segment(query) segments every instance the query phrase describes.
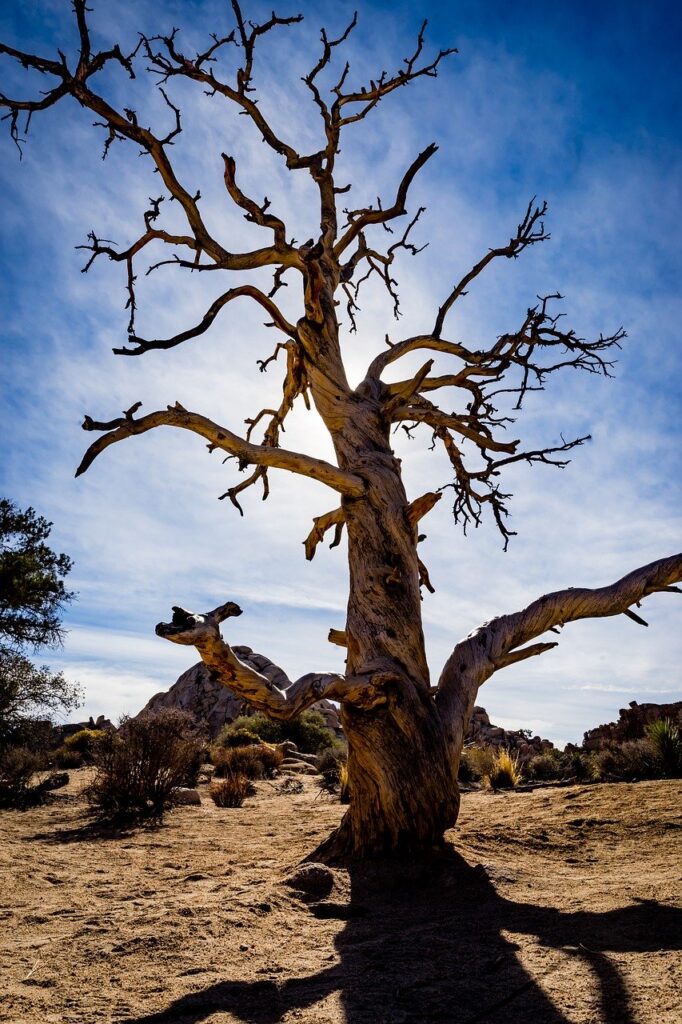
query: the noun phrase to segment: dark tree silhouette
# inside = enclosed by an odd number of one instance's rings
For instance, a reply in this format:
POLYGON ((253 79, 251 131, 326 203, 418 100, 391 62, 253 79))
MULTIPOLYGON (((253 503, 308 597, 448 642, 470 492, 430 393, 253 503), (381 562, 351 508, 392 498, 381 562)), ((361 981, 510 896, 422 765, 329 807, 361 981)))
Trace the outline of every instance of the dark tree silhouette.
POLYGON ((77 471, 82 474, 109 445, 164 425, 191 431, 251 472, 224 495, 240 510, 243 491, 259 483, 267 497, 269 469, 282 469, 318 480, 337 493, 339 506, 316 518, 305 548, 309 559, 328 530, 347 530, 350 584, 346 626, 331 639, 347 647, 346 674, 310 674, 283 689, 239 659, 220 633, 220 623, 241 610, 230 602, 202 615, 175 608, 172 623, 157 626, 159 636, 194 647, 217 677, 250 703, 273 717, 288 718, 325 696, 340 701, 348 743, 352 801, 344 821, 321 855, 370 853, 401 846, 424 847, 439 841, 458 814, 457 768, 464 735, 479 686, 497 670, 556 646, 556 642, 530 642, 578 618, 623 614, 643 622, 630 607, 652 592, 668 590, 682 577, 682 554, 657 561, 600 590, 570 589, 542 597, 522 611, 490 621, 456 645, 434 688, 430 684, 421 620, 420 589, 431 584, 418 552, 419 523, 441 496, 442 489, 409 500, 390 441, 392 428, 426 428, 452 464, 455 520, 476 524, 487 507, 507 543, 507 498, 500 482, 505 467, 520 462, 565 466, 568 454, 588 438, 581 437, 537 450, 525 450, 503 433, 510 420, 497 410, 498 394, 512 395, 519 411, 529 390, 541 389, 548 376, 568 368, 607 376, 624 330, 586 341, 564 326, 556 311, 561 295, 547 295, 529 308, 522 322, 484 348, 473 349, 448 338, 447 323, 451 309, 493 261, 518 258, 525 250, 546 240, 545 205, 532 199, 508 241, 491 249, 455 284, 419 334, 387 345, 355 389, 348 384, 342 353, 338 307, 343 302, 353 331, 360 291, 370 278, 382 280, 398 312, 394 265, 399 254, 417 252, 412 233, 422 211, 407 215, 411 182, 438 149, 433 143, 416 156, 387 200, 339 212, 339 196, 349 191, 335 179, 335 164, 344 130, 368 117, 384 98, 424 77, 433 78, 454 49, 427 56, 424 24, 412 52, 397 69, 356 86, 347 62, 334 75, 335 57, 356 24, 356 16, 337 39, 322 31, 320 55, 304 79, 325 134, 322 147, 309 153, 295 147, 265 116, 255 97, 254 52, 262 36, 302 20, 274 15, 260 25, 245 19, 238 0, 232 0, 235 26, 211 37, 202 53, 187 53, 176 28, 166 35, 142 36, 134 52, 93 49, 85 0, 73 0, 80 48, 76 57, 44 57, 1 45, 0 52, 44 77, 51 85, 32 99, 1 97, 13 139, 19 148, 32 116, 71 96, 106 130, 105 156, 114 140, 129 140, 150 159, 164 189, 143 214, 144 231, 125 250, 90 233, 88 266, 102 255, 126 266, 129 320, 127 342, 113 351, 129 357, 174 347, 205 333, 228 304, 242 297, 260 305, 282 338, 264 368, 282 352, 287 356, 281 404, 254 414, 244 437, 179 404, 138 416, 140 402, 109 422, 85 417, 84 430, 99 433, 77 471), (283 218, 247 194, 232 155, 222 153, 225 190, 248 221, 264 230, 263 247, 235 253, 220 240, 220 224, 205 223, 198 192, 182 180, 170 153, 183 124, 172 88, 177 78, 238 109, 291 171, 309 175, 318 191, 319 233, 301 246, 293 240, 283 218), (151 264, 225 276, 271 267, 274 275, 270 292, 243 282, 227 287, 198 323, 167 338, 142 338, 135 326, 137 264, 156 245, 167 246, 170 255, 151 264), (97 87, 101 71, 118 68, 133 79, 140 64, 155 77, 168 110, 168 126, 157 131, 145 126, 132 106, 115 107, 97 87), (313 405, 332 439, 335 463, 281 447, 279 435, 297 398, 313 405), (301 287, 301 316, 292 324, 275 301, 287 274, 301 287), (425 353, 418 373, 388 384, 383 374, 410 353, 425 353), (170 196, 184 213, 184 234, 161 228, 161 200, 170 196), (449 358, 449 373, 434 373, 434 355, 449 358), (393 227, 405 216, 408 224, 402 233, 393 227), (446 405, 437 398, 444 392, 454 396, 446 405), (229 69, 236 47, 238 67, 229 69))

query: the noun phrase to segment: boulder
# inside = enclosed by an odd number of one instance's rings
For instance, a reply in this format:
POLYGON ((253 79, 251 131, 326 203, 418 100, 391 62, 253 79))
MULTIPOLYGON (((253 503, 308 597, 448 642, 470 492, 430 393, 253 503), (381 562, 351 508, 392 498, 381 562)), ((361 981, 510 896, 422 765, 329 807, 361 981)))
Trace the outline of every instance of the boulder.
POLYGON ((172 796, 173 803, 178 806, 201 806, 201 798, 197 789, 181 787, 174 789, 172 796))

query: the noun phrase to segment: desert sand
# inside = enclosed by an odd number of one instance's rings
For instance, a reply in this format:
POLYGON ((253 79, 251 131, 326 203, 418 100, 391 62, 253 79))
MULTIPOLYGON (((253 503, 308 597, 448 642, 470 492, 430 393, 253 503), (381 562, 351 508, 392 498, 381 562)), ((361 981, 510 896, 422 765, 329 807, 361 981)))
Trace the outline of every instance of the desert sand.
POLYGON ((72 772, 70 784, 42 808, 0 812, 0 1020, 17 1024, 38 1022, 158 1024, 305 1022, 309 1024, 468 1024, 516 1020, 531 1024, 678 1024, 682 1018, 681 781, 549 788, 506 794, 465 793, 459 825, 449 836, 451 851, 422 863, 357 866, 323 875, 316 893, 299 891, 289 883, 299 863, 338 821, 343 810, 306 777, 302 793, 282 793, 282 780, 257 783, 257 793, 239 809, 217 809, 204 793, 203 806, 174 809, 161 827, 112 832, 93 830, 81 792, 89 774, 87 769, 72 772))

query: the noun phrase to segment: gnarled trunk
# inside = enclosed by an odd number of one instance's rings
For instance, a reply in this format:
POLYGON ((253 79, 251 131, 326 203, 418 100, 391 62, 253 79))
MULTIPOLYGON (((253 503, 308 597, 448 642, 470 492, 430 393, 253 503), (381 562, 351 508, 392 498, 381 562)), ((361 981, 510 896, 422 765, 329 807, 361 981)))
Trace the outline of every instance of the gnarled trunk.
POLYGON ((346 626, 347 672, 354 676, 370 676, 381 681, 382 703, 366 708, 346 702, 342 704, 341 717, 349 748, 348 766, 351 803, 340 827, 316 854, 329 857, 375 854, 401 848, 419 849, 441 842, 444 831, 455 823, 459 809, 456 758, 431 693, 422 626, 417 531, 408 514, 408 505, 398 462, 390 448, 388 426, 370 396, 357 396, 353 415, 345 421, 343 430, 334 436, 340 466, 366 480, 366 493, 358 498, 344 498, 343 507, 348 536, 350 587, 346 626))

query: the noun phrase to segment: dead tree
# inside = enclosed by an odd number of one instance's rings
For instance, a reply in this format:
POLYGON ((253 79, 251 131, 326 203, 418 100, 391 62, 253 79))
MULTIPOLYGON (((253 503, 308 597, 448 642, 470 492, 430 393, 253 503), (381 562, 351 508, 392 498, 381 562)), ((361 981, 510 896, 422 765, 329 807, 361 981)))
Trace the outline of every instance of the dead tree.
POLYGON ((102 255, 126 267, 130 318, 126 343, 114 352, 127 357, 174 347, 206 333, 227 304, 243 298, 260 305, 281 337, 271 360, 283 351, 286 363, 281 404, 255 414, 244 436, 176 403, 140 416, 138 403, 108 422, 85 418, 83 429, 98 434, 77 471, 82 474, 109 445, 164 425, 192 431, 249 473, 224 494, 239 509, 244 490, 260 483, 267 497, 270 469, 285 470, 318 480, 337 494, 334 509, 315 518, 304 548, 309 559, 329 529, 336 543, 345 527, 348 542, 349 594, 345 631, 333 631, 332 641, 347 646, 346 674, 310 674, 282 690, 241 661, 220 633, 220 623, 241 610, 231 602, 202 615, 175 608, 172 623, 157 626, 158 636, 195 648, 217 678, 258 709, 275 718, 292 717, 324 696, 339 701, 349 748, 351 807, 321 855, 339 856, 432 846, 458 818, 457 771, 463 739, 478 689, 497 670, 555 647, 556 641, 533 641, 575 619, 623 614, 643 622, 631 608, 652 592, 675 590, 682 576, 682 554, 662 559, 598 590, 570 589, 543 596, 522 611, 497 617, 456 644, 435 686, 431 686, 422 630, 420 588, 431 584, 418 554, 419 524, 445 489, 408 499, 390 439, 395 426, 430 430, 434 445, 442 445, 451 463, 455 521, 476 524, 487 507, 507 544, 507 495, 498 483, 506 467, 523 461, 563 467, 583 437, 538 450, 524 451, 504 433, 511 421, 497 410, 501 392, 520 410, 528 391, 540 389, 549 375, 568 368, 608 376, 623 330, 587 341, 564 327, 556 312, 559 294, 540 298, 518 325, 485 348, 474 348, 448 338, 448 314, 491 262, 514 258, 549 237, 543 224, 547 205, 531 201, 509 240, 491 249, 456 283, 421 333, 385 346, 356 388, 349 386, 343 361, 338 308, 344 303, 352 330, 363 284, 376 275, 399 308, 393 267, 400 253, 418 251, 412 235, 422 209, 408 216, 408 193, 416 175, 437 151, 432 144, 416 156, 387 200, 341 212, 335 164, 345 129, 367 118, 385 97, 423 77, 435 77, 452 49, 427 56, 423 25, 413 50, 396 71, 354 86, 348 62, 332 77, 336 54, 356 25, 356 16, 337 39, 322 32, 319 58, 304 79, 324 131, 323 147, 309 154, 298 150, 265 117, 254 96, 254 54, 261 36, 302 20, 274 15, 260 25, 245 19, 238 0, 232 0, 235 27, 212 37, 203 53, 187 53, 178 32, 141 38, 134 52, 92 49, 85 0, 73 0, 80 50, 75 58, 38 56, 1 44, 0 52, 51 83, 32 100, 0 96, 13 141, 20 147, 32 116, 72 96, 106 131, 105 154, 115 140, 128 140, 151 159, 164 189, 144 213, 142 234, 123 250, 91 233, 88 266, 102 255), (190 80, 217 102, 235 105, 292 173, 310 174, 319 204, 319 234, 302 246, 293 241, 282 217, 249 195, 229 153, 222 154, 225 190, 247 220, 263 229, 264 246, 246 252, 231 252, 202 214, 199 194, 179 178, 170 147, 182 128, 180 108, 172 101, 175 78, 190 80), (239 276, 211 305, 199 323, 168 338, 142 338, 137 332, 135 286, 138 262, 159 245, 170 253, 151 265, 239 276), (168 126, 158 131, 144 125, 132 107, 115 107, 96 89, 99 74, 113 64, 133 79, 139 64, 155 75, 168 111, 168 126), (298 398, 313 406, 334 441, 335 464, 280 446, 284 421, 298 398), (287 319, 275 300, 286 273, 301 287, 302 311, 295 324, 287 319), (396 383, 385 382, 385 372, 411 353, 425 353, 422 368, 396 383), (162 228, 161 199, 169 197, 184 211, 185 234, 162 228), (274 286, 267 293, 244 279, 246 272, 271 266, 274 286), (448 359, 448 373, 434 373, 434 358, 448 359))

